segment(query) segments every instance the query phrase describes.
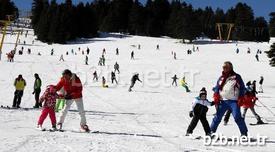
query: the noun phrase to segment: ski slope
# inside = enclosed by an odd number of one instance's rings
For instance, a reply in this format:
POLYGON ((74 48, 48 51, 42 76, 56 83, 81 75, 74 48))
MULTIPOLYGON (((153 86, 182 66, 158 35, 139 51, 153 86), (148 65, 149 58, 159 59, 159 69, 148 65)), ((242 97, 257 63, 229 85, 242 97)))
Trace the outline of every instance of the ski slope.
MULTIPOLYGON (((255 56, 257 49, 264 51, 269 50, 270 44, 264 43, 244 42, 224 44, 214 43, 195 45, 199 47, 199 51, 187 56, 186 49, 192 49, 193 44, 180 44, 179 40, 168 38, 156 38, 136 36, 125 36, 121 38, 116 34, 102 34, 100 38, 86 39, 80 39, 65 45, 54 44, 50 45, 37 41, 32 46, 32 42, 35 38, 33 32, 29 32, 27 39, 24 35, 20 36, 21 43, 26 40, 26 45, 19 44, 18 49, 24 48, 24 55, 15 55, 15 63, 7 63, 5 54, 13 48, 16 36, 7 35, 4 44, 2 58, 0 62, 0 105, 12 105, 14 88, 13 83, 18 74, 22 74, 27 83, 22 100, 21 107, 33 107, 35 97, 31 94, 34 81, 33 73, 38 73, 43 81, 42 93, 47 85, 57 83, 61 76, 62 71, 67 68, 78 74, 84 86, 83 95, 87 121, 92 131, 98 131, 98 133, 76 133, 71 131, 79 129, 79 116, 74 105, 66 118, 64 126, 65 132, 42 132, 35 130, 36 124, 41 110, 10 110, 0 109, 0 151, 7 152, 49 152, 86 152, 90 151, 107 152, 172 152, 195 151, 220 151, 227 152, 247 151, 252 152, 265 151, 275 152, 275 146, 275 93, 275 81, 274 77, 275 68, 270 67, 265 53, 259 55, 260 62, 256 62, 255 56), (197 96, 200 89, 206 87, 209 99, 212 100, 212 89, 221 73, 223 62, 228 60, 232 61, 235 71, 241 75, 244 81, 255 80, 259 81, 260 75, 264 76, 264 93, 258 96, 260 101, 255 108, 258 113, 268 125, 250 126, 249 124, 257 121, 249 110, 245 120, 249 131, 252 136, 262 135, 269 137, 264 146, 204 146, 203 140, 193 140, 184 136, 191 119, 188 115, 193 98, 197 96), (184 74, 192 92, 187 94, 183 87, 170 86, 175 73, 181 79, 184 74), (119 85, 110 84, 110 73, 116 61, 120 64, 119 85), (137 82, 132 92, 128 92, 131 77, 134 72, 139 72, 143 83, 137 82), (102 54, 103 47, 106 49, 106 67, 97 67, 99 58, 102 54), (85 56, 78 51, 79 46, 84 52, 88 46, 91 51, 89 57, 89 66, 85 65, 85 56), (109 88, 101 88, 101 76, 106 76, 109 88), (92 81, 92 74, 95 69, 99 73, 100 82, 92 81), (130 60, 131 51, 135 52, 135 60, 130 60), (177 53, 177 60, 173 60, 172 51, 177 53), (65 63, 59 60, 60 54, 64 55, 65 63), (26 54, 28 47, 32 50, 31 55, 26 54), (119 56, 115 55, 115 48, 119 48, 119 56), (51 48, 55 49, 54 56, 50 55, 51 48), (237 55, 235 51, 238 46, 241 52, 237 55), (251 50, 251 54, 246 53, 248 46, 251 50), (156 50, 156 44, 160 44, 160 50, 156 50), (77 55, 70 54, 73 48, 77 55), (141 44, 141 50, 137 49, 137 44, 141 44), (65 55, 68 50, 69 55, 65 55), (38 56, 39 51, 42 55, 38 56)), ((217 132, 227 136, 240 135, 237 125, 231 116, 227 127, 221 122, 217 132)), ((207 119, 211 125, 215 108, 210 106, 207 119)), ((193 134, 205 135, 202 127, 199 122, 193 134)), ((51 128, 50 121, 48 117, 43 125, 47 128, 51 128)), ((275 43, 275 38, 270 41, 275 43)))

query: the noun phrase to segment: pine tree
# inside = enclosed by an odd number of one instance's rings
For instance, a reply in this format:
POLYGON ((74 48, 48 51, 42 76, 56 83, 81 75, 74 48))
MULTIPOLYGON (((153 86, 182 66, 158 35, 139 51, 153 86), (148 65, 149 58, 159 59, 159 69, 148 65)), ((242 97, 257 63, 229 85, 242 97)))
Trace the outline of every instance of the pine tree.
POLYGON ((270 18, 269 25, 269 29, 270 31, 269 32, 271 37, 275 37, 275 12, 273 12, 269 14, 270 18))
POLYGON ((145 17, 145 11, 141 3, 137 0, 135 0, 130 10, 129 17, 129 22, 128 26, 129 32, 130 34, 141 35, 145 33, 144 19, 145 17))
POLYGON ((6 17, 6 15, 14 15, 15 19, 16 18, 18 17, 18 9, 13 2, 10 1, 12 0, 0 0, 0 20, 4 20, 8 19, 6 17))
POLYGON ((271 46, 270 50, 266 52, 268 57, 271 58, 270 63, 271 66, 275 67, 275 44, 274 42, 271 46))
POLYGON ((269 33, 268 24, 264 18, 265 17, 257 17, 255 20, 254 24, 255 28, 254 29, 255 41, 260 42, 265 42, 263 41, 269 42, 270 38, 269 33))

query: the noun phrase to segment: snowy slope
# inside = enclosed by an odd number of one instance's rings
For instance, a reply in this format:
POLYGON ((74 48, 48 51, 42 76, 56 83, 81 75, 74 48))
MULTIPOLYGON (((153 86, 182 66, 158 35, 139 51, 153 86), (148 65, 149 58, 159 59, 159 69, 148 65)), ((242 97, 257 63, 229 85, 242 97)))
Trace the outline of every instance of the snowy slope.
MULTIPOLYGON (((34 38, 33 33, 26 38, 20 35, 21 42, 26 41, 27 45, 24 45, 24 55, 16 55, 14 63, 7 63, 4 55, 14 47, 15 36, 7 35, 3 49, 2 60, 0 64, 0 105, 11 105, 14 91, 13 82, 19 73, 26 79, 27 83, 21 107, 32 107, 35 99, 31 93, 34 80, 33 74, 38 72, 43 82, 43 90, 48 85, 57 83, 64 69, 68 68, 79 75, 84 85, 84 102, 88 124, 93 131, 99 131, 99 134, 88 134, 69 132, 40 132, 34 129, 41 110, 0 110, 0 151, 26 151, 30 152, 41 151, 63 151, 78 152, 95 151, 122 152, 161 151, 165 152, 190 151, 275 151, 275 115, 268 110, 275 111, 274 95, 275 85, 274 75, 275 69, 269 66, 268 59, 264 53, 260 57, 260 62, 256 62, 255 56, 257 49, 264 51, 269 49, 270 44, 264 43, 240 42, 237 47, 235 43, 223 44, 209 44, 197 45, 200 51, 187 56, 186 49, 192 49, 193 45, 176 43, 180 40, 165 38, 157 38, 134 36, 126 36, 121 38, 115 34, 106 34, 99 38, 81 40, 65 45, 54 44, 50 45, 36 41, 34 45, 30 44, 34 38), (204 146, 202 140, 192 140, 184 136, 191 119, 188 116, 193 98, 197 95, 202 86, 207 88, 209 100, 212 96, 212 89, 221 73, 222 65, 225 60, 232 60, 236 72, 241 74, 245 82, 252 80, 258 80, 261 75, 265 76, 264 89, 265 93, 259 95, 260 103, 255 107, 258 113, 268 125, 256 126, 248 126, 249 132, 253 137, 258 134, 270 137, 265 146, 204 146), (192 91, 186 94, 183 87, 171 87, 171 78, 176 73, 180 78, 185 75, 192 91), (116 60, 120 65, 119 86, 110 84, 110 73, 116 60), (92 82, 92 72, 96 69, 103 76, 107 77, 110 88, 102 88, 100 82, 92 82), (140 72, 143 84, 137 83, 132 93, 127 92, 131 75, 135 72, 140 72), (106 67, 98 67, 97 63, 104 47, 107 52, 106 67), (78 52, 79 47, 84 51, 88 46, 91 51, 89 58, 89 66, 84 64, 85 56, 78 52), (136 60, 130 60, 130 51, 135 51, 136 60), (171 51, 176 52, 178 60, 174 60, 171 51), (65 57, 65 62, 58 61, 61 54, 65 57), (252 54, 246 54, 247 46, 251 48, 252 54), (55 55, 50 57, 50 51, 54 47, 55 55), (32 55, 26 54, 27 48, 31 48, 32 55), (120 56, 114 54, 117 47, 120 51, 120 56), (71 55, 71 49, 77 52, 77 55, 71 55), (235 51, 238 46, 240 54, 236 55, 235 51), (141 50, 136 49, 137 44, 141 44, 141 50), (160 44, 160 50, 156 50, 156 44, 160 44), (68 50, 70 55, 64 55, 68 50), (43 56, 37 56, 39 51, 43 56)), ((74 104, 65 121, 65 130, 77 130, 79 126, 79 117, 74 104)), ((230 136, 240 134, 234 121, 231 117, 229 123, 226 127, 221 123, 217 132, 230 136)), ((247 124, 257 122, 249 110, 246 119, 247 124)), ((211 123, 216 108, 210 107, 207 120, 211 123)), ((195 134, 205 134, 200 123, 194 131, 195 134)), ((43 126, 50 128, 50 122, 47 118, 43 126)), ((19 45, 19 50, 23 45, 19 45)))

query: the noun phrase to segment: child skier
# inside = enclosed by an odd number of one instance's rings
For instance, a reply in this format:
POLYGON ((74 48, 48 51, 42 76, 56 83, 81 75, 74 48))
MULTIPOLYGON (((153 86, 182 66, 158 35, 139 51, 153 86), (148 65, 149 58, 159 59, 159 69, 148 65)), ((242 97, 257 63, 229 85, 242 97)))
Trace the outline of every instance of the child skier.
POLYGON ((47 86, 46 90, 40 99, 40 103, 44 102, 43 108, 40 116, 38 122, 37 129, 42 130, 46 130, 42 128, 43 123, 49 113, 50 120, 51 118, 52 127, 53 131, 57 130, 56 127, 56 123, 55 108, 56 100, 58 96, 56 92, 56 89, 54 85, 51 85, 47 86))
POLYGON ((206 106, 214 105, 214 102, 209 102, 207 98, 207 92, 205 88, 203 87, 200 91, 200 93, 198 97, 196 97, 192 104, 192 109, 189 113, 189 116, 192 117, 193 117, 187 130, 186 136, 188 136, 193 133, 193 131, 195 128, 199 120, 200 120, 202 124, 206 135, 210 135, 211 133, 210 127, 206 117, 206 114, 208 110, 208 107, 206 106))

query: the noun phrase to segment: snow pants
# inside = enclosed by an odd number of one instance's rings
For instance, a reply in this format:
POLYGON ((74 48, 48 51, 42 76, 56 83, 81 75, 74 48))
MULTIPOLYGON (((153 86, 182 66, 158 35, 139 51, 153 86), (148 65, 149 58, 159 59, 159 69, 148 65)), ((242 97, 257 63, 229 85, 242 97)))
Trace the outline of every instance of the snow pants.
MULTIPOLYGON (((250 107, 252 108, 249 108, 253 114, 257 120, 257 121, 261 121, 261 118, 260 117, 256 112, 254 108, 255 107, 250 107)), ((248 108, 244 108, 244 110, 242 116, 244 119, 246 114, 246 113, 248 109, 248 108)))
POLYGON ((54 108, 46 107, 44 107, 41 113, 40 117, 38 121, 38 125, 41 125, 42 126, 44 121, 48 115, 48 113, 51 121, 52 126, 56 126, 56 117, 55 113, 54 108))
POLYGON ((86 120, 84 108, 83 99, 81 98, 77 98, 79 99, 74 99, 66 100, 64 109, 62 110, 61 115, 59 119, 59 123, 63 124, 66 116, 73 102, 75 102, 77 106, 78 111, 81 119, 80 121, 80 125, 86 125, 86 120))
POLYGON ((211 126, 211 130, 212 132, 216 132, 217 128, 221 121, 224 114, 227 110, 231 110, 232 113, 236 123, 237 123, 238 126, 241 133, 241 135, 247 135, 248 130, 243 118, 242 118, 240 110, 240 108, 237 104, 237 101, 235 100, 224 100, 219 103, 217 108, 217 112, 215 116, 212 121, 211 126))

